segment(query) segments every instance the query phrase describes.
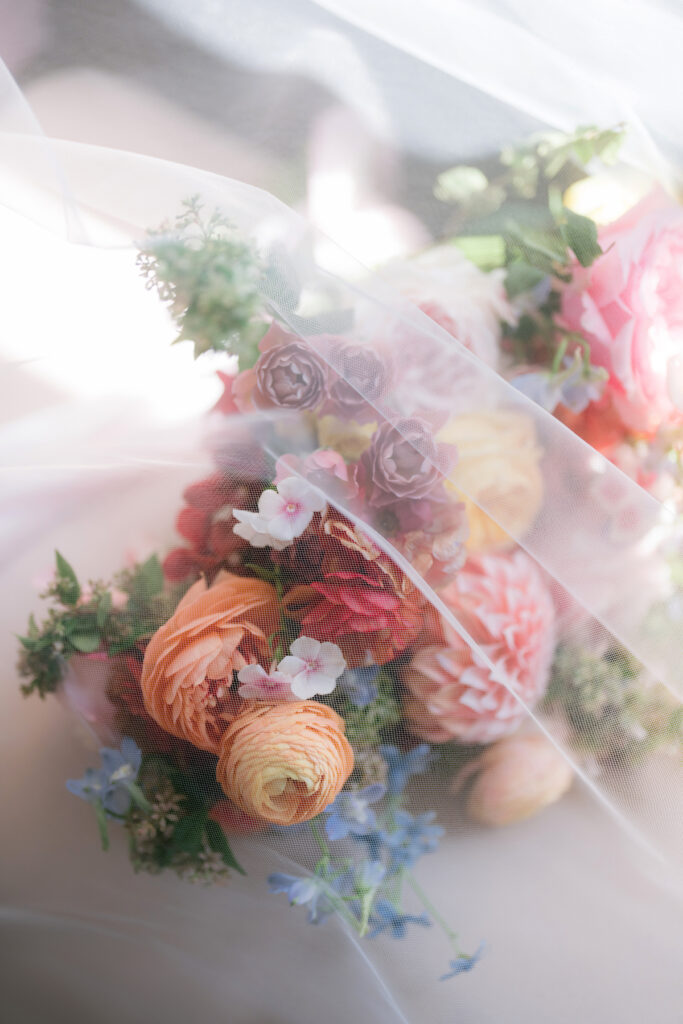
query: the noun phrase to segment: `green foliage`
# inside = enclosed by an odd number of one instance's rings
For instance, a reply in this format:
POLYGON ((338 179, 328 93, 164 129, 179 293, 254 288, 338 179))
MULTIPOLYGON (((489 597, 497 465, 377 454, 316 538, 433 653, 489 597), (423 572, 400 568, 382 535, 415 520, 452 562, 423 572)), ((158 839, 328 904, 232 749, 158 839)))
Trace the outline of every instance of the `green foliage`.
POLYGON ((577 743, 600 759, 604 764, 614 767, 625 767, 642 760, 655 749, 667 745, 679 746, 683 740, 683 722, 679 708, 670 700, 666 691, 658 685, 648 685, 638 662, 622 647, 614 647, 600 655, 562 644, 556 654, 550 685, 544 704, 546 710, 561 713, 570 727, 577 743))
POLYGON ((167 304, 179 331, 176 342, 193 341, 195 358, 209 350, 226 351, 238 356, 242 367, 253 365, 257 356, 257 346, 266 328, 266 322, 259 318, 263 303, 259 293, 262 270, 256 255, 251 247, 238 239, 229 222, 217 211, 205 218, 199 198, 195 197, 182 203, 186 210, 171 224, 165 224, 148 235, 139 253, 138 264, 149 288, 156 288, 161 299, 167 304))
POLYGON ((485 216, 496 211, 506 199, 506 191, 499 184, 491 183, 480 168, 464 165, 460 165, 449 169, 438 176, 434 189, 435 197, 444 202, 458 206, 470 216, 485 216))
POLYGON ((534 134, 520 146, 505 148, 501 154, 501 162, 508 170, 511 189, 524 199, 536 197, 541 181, 550 182, 562 176, 575 179, 584 175, 589 164, 596 158, 608 166, 615 162, 625 134, 624 126, 601 130, 593 125, 579 126, 573 134, 553 131, 534 134))
POLYGON ((561 233, 565 242, 575 255, 582 267, 589 267, 598 256, 602 255, 603 251, 598 242, 597 226, 594 221, 587 217, 578 214, 563 206, 562 219, 559 223, 561 233))
POLYGON ((402 719, 401 708, 395 693, 395 683, 390 673, 386 670, 381 670, 374 681, 378 691, 376 699, 364 707, 358 707, 345 697, 334 693, 328 700, 344 720, 346 725, 346 736, 354 749, 367 749, 376 748, 384 739, 383 732, 397 725, 402 719))
POLYGON ((185 772, 168 758, 160 755, 147 755, 143 760, 140 776, 140 786, 148 802, 147 808, 133 806, 127 815, 126 826, 129 833, 131 859, 136 869, 155 873, 169 868, 188 880, 206 884, 226 879, 231 869, 245 875, 220 825, 208 816, 212 804, 219 795, 212 786, 198 787, 195 779, 197 766, 185 772))
POLYGON ((21 675, 28 680, 21 688, 25 695, 36 692, 42 697, 56 689, 62 677, 67 660, 75 654, 88 654, 101 650, 113 655, 133 649, 139 641, 148 638, 171 614, 183 592, 183 587, 165 588, 161 564, 156 556, 115 578, 115 586, 129 596, 125 607, 115 607, 112 597, 112 585, 100 581, 90 582, 86 592, 81 586, 73 568, 57 551, 55 579, 43 596, 53 603, 40 627, 31 615, 26 635, 18 637, 21 647, 18 667, 21 675))
POLYGON ((81 595, 81 590, 75 572, 71 566, 57 550, 56 553, 56 576, 55 589, 59 598, 64 605, 76 605, 81 595))
POLYGON ((506 286, 508 296, 513 299, 537 286, 546 274, 563 282, 571 278, 571 254, 585 267, 590 266, 601 254, 595 222, 564 207, 561 197, 565 188, 586 174, 587 165, 598 159, 607 164, 615 162, 624 134, 622 126, 601 130, 592 125, 579 127, 574 133, 548 132, 534 135, 519 146, 505 148, 500 155, 501 173, 490 178, 479 168, 463 165, 451 168, 439 175, 434 188, 435 197, 455 208, 456 237, 452 240, 474 264, 487 271, 503 266, 507 267, 506 286))
POLYGON ((508 297, 512 299, 534 288, 542 282, 546 275, 541 269, 532 265, 519 255, 508 264, 505 281, 505 286, 508 297))
POLYGON ((468 259, 482 270, 487 271, 503 266, 506 261, 506 250, 505 241, 501 233, 492 235, 482 235, 460 236, 454 239, 453 243, 468 259))

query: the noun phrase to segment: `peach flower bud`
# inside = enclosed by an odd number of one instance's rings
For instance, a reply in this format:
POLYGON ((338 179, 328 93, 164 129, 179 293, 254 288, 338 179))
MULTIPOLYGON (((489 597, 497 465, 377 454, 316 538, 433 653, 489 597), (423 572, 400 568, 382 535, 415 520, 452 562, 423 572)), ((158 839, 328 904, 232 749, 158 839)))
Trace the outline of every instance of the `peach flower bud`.
MULTIPOLYGON (((544 736, 521 736, 503 740, 488 748, 478 760, 476 770, 477 774, 468 795, 466 810, 471 819, 483 825, 500 826, 516 823, 532 816, 559 799, 569 789, 572 779, 572 770, 557 749, 544 736)), ((458 788, 458 779, 454 788, 458 788)))
POLYGON ((210 752, 218 753, 222 734, 237 712, 239 701, 230 691, 234 673, 256 659, 269 663, 270 653, 267 638, 278 628, 279 616, 276 591, 269 583, 221 572, 209 589, 203 579, 192 586, 169 619, 154 635, 145 652, 141 684, 146 710, 164 730, 210 752))
POLYGON ((217 779, 227 796, 249 816, 256 816, 280 825, 289 825, 313 818, 332 802, 345 783, 353 768, 353 751, 344 734, 344 722, 330 707, 314 701, 302 701, 277 704, 259 704, 244 711, 230 724, 224 735, 217 770, 217 779))

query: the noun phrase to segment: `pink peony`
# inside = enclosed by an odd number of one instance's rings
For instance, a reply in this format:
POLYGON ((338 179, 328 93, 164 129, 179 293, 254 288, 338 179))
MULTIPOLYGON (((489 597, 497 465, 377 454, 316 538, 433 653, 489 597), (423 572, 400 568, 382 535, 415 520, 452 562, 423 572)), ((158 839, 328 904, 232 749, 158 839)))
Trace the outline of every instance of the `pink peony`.
POLYGON ((572 282, 563 290, 562 314, 566 327, 583 335, 590 342, 592 362, 606 368, 611 376, 608 387, 624 424, 633 430, 648 432, 683 421, 680 388, 680 360, 683 353, 683 210, 660 193, 653 193, 615 222, 600 231, 599 240, 605 252, 589 269, 576 266, 572 282))
POLYGON ((406 714, 415 735, 433 742, 456 739, 464 743, 489 743, 514 731, 524 719, 527 707, 534 705, 546 690, 554 647, 555 630, 553 602, 539 571, 529 557, 519 550, 511 555, 490 555, 470 560, 452 583, 440 595, 478 646, 475 652, 444 619, 440 625, 442 644, 427 647, 417 652, 403 674, 403 681, 412 696, 407 701, 406 714), (485 664, 480 652, 484 652, 495 666, 495 673, 485 664), (511 689, 520 697, 524 705, 517 700, 511 689))

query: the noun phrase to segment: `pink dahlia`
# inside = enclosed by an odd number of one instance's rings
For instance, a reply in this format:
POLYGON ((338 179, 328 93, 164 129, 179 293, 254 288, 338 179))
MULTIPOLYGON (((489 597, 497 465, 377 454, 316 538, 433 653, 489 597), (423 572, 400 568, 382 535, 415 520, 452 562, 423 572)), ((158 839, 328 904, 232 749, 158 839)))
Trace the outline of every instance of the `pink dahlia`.
POLYGON ((526 716, 525 707, 533 706, 545 692, 554 649, 555 627, 553 602, 539 571, 529 557, 519 551, 511 555, 490 555, 469 561, 441 596, 476 644, 474 651, 444 619, 441 623, 439 643, 419 650, 403 674, 403 681, 411 695, 406 702, 406 715, 415 734, 434 743, 455 739, 465 743, 489 743, 514 731, 526 716), (483 654, 494 664, 494 671, 485 663, 483 654))

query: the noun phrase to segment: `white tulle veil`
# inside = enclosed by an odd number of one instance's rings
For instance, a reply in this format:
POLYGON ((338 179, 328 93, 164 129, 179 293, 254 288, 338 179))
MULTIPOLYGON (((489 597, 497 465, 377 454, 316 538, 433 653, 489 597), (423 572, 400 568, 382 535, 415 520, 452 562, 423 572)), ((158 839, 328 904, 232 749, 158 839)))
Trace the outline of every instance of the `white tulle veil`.
MULTIPOLYGON (((167 546, 182 486, 202 475, 235 427, 201 415, 218 397, 213 373, 220 360, 194 363, 186 347, 169 348, 173 328, 135 270, 136 248, 149 230, 173 218, 189 195, 221 213, 270 266, 262 297, 273 314, 339 374, 342 370, 329 331, 357 344, 412 352, 383 394, 362 394, 379 419, 402 430, 419 393, 437 420, 455 411, 504 411, 528 419, 543 455, 544 490, 533 526, 520 530, 512 510, 458 488, 532 559, 554 592, 568 642, 595 653, 619 644, 675 699, 680 699, 683 652, 680 601, 667 569, 681 530, 670 510, 469 352, 363 263, 362 224, 339 245, 334 235, 334 176, 325 178, 324 153, 309 175, 308 203, 294 208, 264 190, 187 165, 45 136, 8 72, 0 84, 3 268, 13 361, 5 370, 7 394, 26 371, 51 388, 47 408, 26 411, 0 433, 4 486, 3 588, 25 617, 32 599, 26 584, 56 547, 68 543, 88 575, 112 573, 131 544, 167 546), (636 536, 609 537, 597 483, 629 505, 640 528, 636 536), (437 380, 468 382, 466 389, 438 390, 437 380), (602 563, 582 572, 587 552, 602 563)), ((76 773, 83 747, 43 710, 38 726, 16 710, 19 731, 6 748, 27 769, 10 794, 10 864, 18 875, 0 921, 12 944, 11 964, 27 955, 53 964, 52 983, 73 1014, 112 1001, 107 1021, 126 1008, 107 966, 121 960, 139 998, 172 1021, 179 1005, 238 1021, 387 1020, 558 1020, 641 1019, 646 1002, 633 976, 646 971, 656 1020, 667 1020, 675 995, 676 906, 680 891, 680 780, 668 759, 614 775, 594 773, 559 722, 527 707, 529 731, 543 731, 571 763, 579 781, 564 810, 510 837, 482 836, 458 820, 436 783, 420 782, 415 791, 443 811, 450 832, 434 869, 435 882, 470 943, 487 937, 490 959, 457 990, 436 983, 436 941, 421 933, 400 947, 360 946, 342 926, 309 930, 259 888, 269 867, 306 860, 306 842, 296 834, 265 845, 244 839, 253 877, 221 892, 184 892, 179 883, 130 875, 123 850, 76 865, 84 839, 60 785, 47 786, 43 772, 52 758, 76 773), (58 831, 62 812, 72 830, 58 831)), ((381 175, 369 155, 381 150, 416 209, 421 207, 425 167, 471 159, 540 126, 571 130, 577 123, 630 124, 624 160, 674 188, 679 147, 675 102, 680 21, 666 5, 574 4, 568 9, 526 1, 406 5, 335 0, 314 3, 173 5, 139 2, 196 43, 251 69, 264 125, 275 96, 268 76, 305 76, 309 90, 355 114, 332 123, 352 145, 343 168, 355 191, 381 207, 381 175), (608 47, 602 18, 624 45, 608 47), (368 166, 372 181, 354 180, 368 166)), ((325 497, 369 533, 484 663, 497 668, 373 515, 329 491, 325 497)), ((277 419, 264 413, 248 424, 267 455, 276 458, 277 419)), ((11 993, 29 1021, 33 999, 17 980, 11 993)), ((291 109, 292 132, 302 143, 308 129, 291 109)), ((278 132, 286 135, 288 110, 278 107, 278 132)), ((319 121, 313 139, 334 138, 319 121)), ((451 470, 433 461, 434 472, 447 478, 451 470)))

